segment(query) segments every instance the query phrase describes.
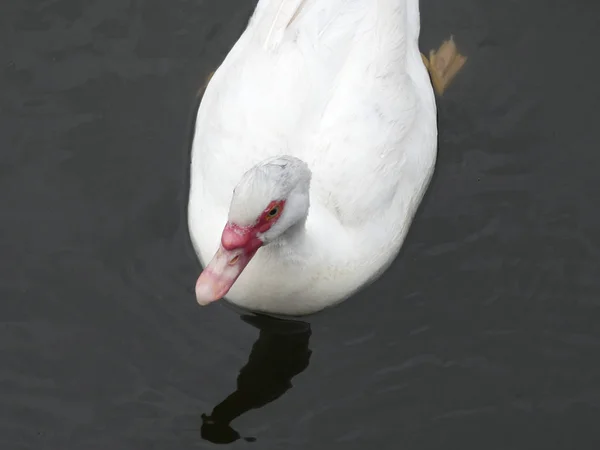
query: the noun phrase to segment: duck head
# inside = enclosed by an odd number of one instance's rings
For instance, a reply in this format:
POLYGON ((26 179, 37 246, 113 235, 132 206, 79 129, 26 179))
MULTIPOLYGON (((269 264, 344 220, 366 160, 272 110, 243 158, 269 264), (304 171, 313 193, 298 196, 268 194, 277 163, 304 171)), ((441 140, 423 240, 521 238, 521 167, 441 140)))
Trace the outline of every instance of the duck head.
POLYGON ((198 278, 195 289, 197 301, 201 305, 206 305, 224 297, 261 247, 277 241, 291 229, 306 221, 309 208, 309 192, 311 173, 306 163, 297 158, 289 156, 278 156, 259 163, 245 173, 233 192, 227 221, 222 232, 220 246, 212 259, 206 266, 198 278))

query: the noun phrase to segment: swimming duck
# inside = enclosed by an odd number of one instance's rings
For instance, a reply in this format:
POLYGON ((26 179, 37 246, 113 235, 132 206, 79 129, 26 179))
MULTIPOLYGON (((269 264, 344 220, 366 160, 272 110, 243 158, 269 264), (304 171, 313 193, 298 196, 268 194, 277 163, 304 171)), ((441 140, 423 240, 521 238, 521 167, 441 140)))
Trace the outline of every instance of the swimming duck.
POLYGON ((204 268, 195 286, 197 302, 202 306, 223 298, 245 309, 271 314, 300 315, 313 313, 341 302, 379 277, 397 256, 434 171, 437 149, 436 91, 441 94, 465 62, 451 38, 427 58, 419 52, 420 14, 418 0, 260 0, 244 32, 208 82, 198 110, 191 155, 188 225, 193 246, 204 268))

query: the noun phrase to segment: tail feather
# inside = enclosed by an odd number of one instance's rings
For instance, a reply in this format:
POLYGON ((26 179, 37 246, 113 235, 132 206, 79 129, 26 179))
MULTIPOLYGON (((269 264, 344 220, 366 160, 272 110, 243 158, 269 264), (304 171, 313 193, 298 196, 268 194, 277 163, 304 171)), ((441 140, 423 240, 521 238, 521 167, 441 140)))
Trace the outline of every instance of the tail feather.
POLYGON ((267 30, 266 35, 262 38, 264 48, 271 49, 277 48, 283 39, 285 32, 298 16, 308 0, 261 0, 257 6, 256 15, 261 15, 256 19, 262 22, 260 28, 267 30))

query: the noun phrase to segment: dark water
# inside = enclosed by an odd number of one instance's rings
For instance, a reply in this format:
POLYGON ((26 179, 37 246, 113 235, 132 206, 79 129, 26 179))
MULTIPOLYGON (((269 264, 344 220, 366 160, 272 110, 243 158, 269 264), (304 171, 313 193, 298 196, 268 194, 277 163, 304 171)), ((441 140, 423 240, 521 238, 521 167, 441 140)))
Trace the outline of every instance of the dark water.
POLYGON ((310 318, 308 324, 244 318, 224 304, 198 308, 191 290, 200 269, 190 247, 185 218, 189 142, 198 88, 239 36, 255 3, 250 0, 2 0, 0 7, 0 449, 113 450, 214 448, 212 441, 233 443, 230 448, 283 449, 596 449, 600 447, 600 217, 597 175, 600 168, 600 90, 597 79, 598 3, 582 1, 422 0, 422 50, 427 51, 452 34, 470 61, 439 104, 440 150, 436 176, 399 258, 381 280, 346 303, 310 318))

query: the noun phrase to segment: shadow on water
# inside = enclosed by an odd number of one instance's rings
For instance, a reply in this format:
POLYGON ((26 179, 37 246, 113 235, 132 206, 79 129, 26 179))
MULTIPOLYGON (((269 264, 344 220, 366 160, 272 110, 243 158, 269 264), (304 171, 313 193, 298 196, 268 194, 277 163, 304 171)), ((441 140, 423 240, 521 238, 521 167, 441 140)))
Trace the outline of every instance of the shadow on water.
MULTIPOLYGON (((260 408, 280 397, 292 387, 291 379, 302 372, 308 367, 311 354, 309 347, 311 332, 310 324, 302 321, 277 318, 260 315, 242 315, 241 319, 259 329, 259 336, 252 348, 247 362, 238 374, 236 390, 216 406, 209 415, 203 414, 202 419, 201 435, 204 440, 219 444, 226 444, 241 439, 240 434, 231 426, 231 422, 248 411, 260 408)), ((245 437, 245 441, 252 442, 257 438, 245 437)))

